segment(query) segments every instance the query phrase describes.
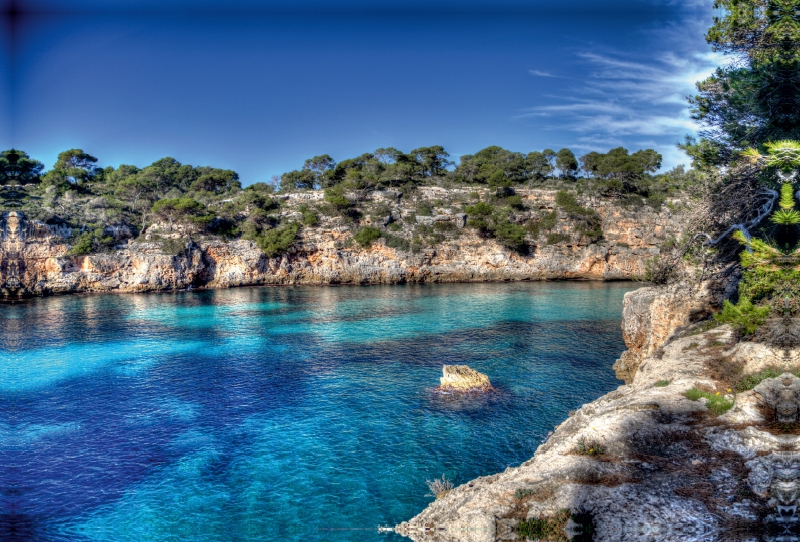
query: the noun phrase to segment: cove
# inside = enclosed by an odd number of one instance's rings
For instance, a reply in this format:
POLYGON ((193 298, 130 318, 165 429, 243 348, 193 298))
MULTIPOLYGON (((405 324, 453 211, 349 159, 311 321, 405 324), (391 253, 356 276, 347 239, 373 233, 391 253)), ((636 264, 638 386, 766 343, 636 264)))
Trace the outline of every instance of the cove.
POLYGON ((250 288, 171 294, 69 296, 37 299, 0 308, 0 540, 35 541, 403 540, 397 535, 376 533, 378 524, 392 525, 416 515, 431 500, 424 482, 444 474, 457 484, 525 462, 567 412, 619 386, 610 366, 624 348, 620 328, 622 296, 633 287, 625 283, 502 283, 374 286, 250 288), (466 364, 490 376, 497 393, 464 399, 433 393, 444 364, 466 364))

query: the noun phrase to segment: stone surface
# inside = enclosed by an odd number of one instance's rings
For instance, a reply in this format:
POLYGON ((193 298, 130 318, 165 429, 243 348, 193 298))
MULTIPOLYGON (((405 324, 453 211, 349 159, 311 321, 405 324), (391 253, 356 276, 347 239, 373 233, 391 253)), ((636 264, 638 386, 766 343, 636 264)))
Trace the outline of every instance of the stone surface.
POLYGON ((488 376, 472 369, 465 365, 443 365, 443 375, 440 380, 440 389, 454 391, 486 391, 492 388, 490 381, 488 376))
POLYGON ((674 297, 675 291, 647 291, 631 296, 647 310, 626 313, 628 317, 644 314, 648 320, 627 323, 630 337, 636 337, 641 358, 629 383, 573 412, 538 448, 533 458, 517 467, 463 483, 411 519, 395 527, 397 532, 418 542, 483 542, 518 539, 513 528, 523 519, 553 517, 561 508, 587 512, 592 518, 596 542, 638 541, 797 540, 795 533, 800 532, 800 424, 786 422, 776 427, 768 405, 793 402, 793 408, 784 408, 786 415, 797 415, 796 377, 786 373, 752 391, 733 394, 715 371, 723 363, 740 363, 744 371, 775 359, 786 372, 800 367, 796 353, 761 344, 739 342, 728 325, 702 332, 697 326, 678 329, 693 303, 674 297), (730 398, 735 404, 726 414, 716 417, 705 408, 706 401, 691 401, 683 394, 693 386, 730 398), (579 443, 600 444, 605 452, 597 456, 579 455, 579 443), (664 320, 659 321, 652 305, 665 307, 664 320), (660 295, 677 301, 670 307, 660 295))
MULTIPOLYGON (((227 242, 210 237, 192 236, 194 241, 176 254, 166 254, 157 236, 177 241, 188 232, 154 223, 140 240, 129 239, 130 229, 109 226, 108 232, 119 237, 117 248, 107 253, 78 256, 68 256, 70 229, 3 215, 0 219, 0 259, 19 263, 15 268, 23 291, 35 294, 99 291, 130 292, 272 284, 369 284, 419 282, 456 282, 581 279, 596 280, 628 280, 644 273, 646 261, 659 253, 659 246, 667 238, 681 236, 682 218, 668 209, 628 211, 606 201, 588 202, 601 218, 604 238, 592 244, 580 236, 566 214, 556 209, 554 191, 517 190, 534 212, 558 211, 554 228, 527 239, 528 247, 522 254, 509 250, 495 240, 483 238, 465 224, 467 216, 444 207, 435 209, 431 221, 451 224, 461 234, 415 253, 388 247, 382 238, 367 249, 348 245, 357 226, 342 222, 341 217, 323 217, 316 227, 303 227, 294 246, 281 256, 267 257, 253 242, 241 240, 227 242), (565 234, 570 240, 557 245, 546 245, 547 233, 565 234)), ((410 238, 417 221, 405 221, 414 214, 415 204, 388 192, 372 194, 368 199, 388 206, 393 221, 401 221, 402 229, 392 234, 410 238)), ((320 193, 283 194, 286 216, 300 216, 294 207, 319 200, 320 193)), ((432 198, 466 196, 471 192, 424 187, 419 192, 432 198)), ((6 265, 0 266, 0 280, 5 283, 10 277, 6 265)), ((385 221, 386 213, 375 219, 385 221)))

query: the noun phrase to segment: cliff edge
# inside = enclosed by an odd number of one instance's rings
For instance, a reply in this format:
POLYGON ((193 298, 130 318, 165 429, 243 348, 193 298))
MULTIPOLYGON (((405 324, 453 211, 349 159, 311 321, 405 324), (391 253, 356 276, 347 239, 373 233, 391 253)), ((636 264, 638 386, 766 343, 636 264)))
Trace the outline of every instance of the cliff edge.
POLYGON ((691 322, 711 310, 726 287, 707 285, 698 291, 644 288, 626 295, 624 328, 629 351, 624 358, 626 384, 577 410, 538 448, 533 458, 520 466, 461 485, 434 502, 414 518, 397 526, 395 531, 416 541, 443 542, 480 542, 527 539, 618 541, 676 541, 754 539, 795 540, 800 528, 797 506, 800 498, 800 378, 800 350, 775 348, 760 343, 739 341, 728 325, 711 328, 713 321, 691 322))
MULTIPOLYGON (((452 282, 573 279, 604 280, 627 280, 644 275, 648 260, 658 256, 667 240, 681 237, 684 220, 675 207, 627 209, 606 200, 585 201, 599 217, 602 237, 587 238, 555 201, 555 190, 517 190, 526 208, 514 218, 528 226, 524 247, 516 251, 466 225, 469 217, 447 202, 468 196, 457 190, 422 190, 413 201, 376 192, 368 194, 361 204, 366 210, 370 205, 388 213, 384 219, 390 226, 367 247, 355 242, 355 227, 339 216, 318 215, 316 223, 302 226, 290 247, 280 254, 268 256, 255 241, 194 233, 175 225, 156 223, 135 239, 128 227, 108 227, 102 232, 110 246, 91 254, 75 255, 75 244, 81 232, 62 224, 50 224, 30 219, 17 210, 0 215, 0 292, 9 297, 75 292, 131 292, 278 284, 369 284, 419 282, 452 282), (441 201, 441 208, 432 203, 432 216, 419 216, 414 209, 429 201, 441 201), (551 217, 546 231, 533 215, 551 217)), ((280 209, 284 220, 296 219, 318 193, 285 194, 280 209)), ((375 223, 369 216, 363 223, 375 223)))

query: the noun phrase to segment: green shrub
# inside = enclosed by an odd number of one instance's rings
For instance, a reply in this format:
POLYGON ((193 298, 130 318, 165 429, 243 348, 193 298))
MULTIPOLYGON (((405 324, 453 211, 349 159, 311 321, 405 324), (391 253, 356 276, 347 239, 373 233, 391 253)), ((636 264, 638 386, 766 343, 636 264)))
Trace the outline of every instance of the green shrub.
POLYGON ((158 242, 162 253, 166 255, 175 256, 184 252, 187 246, 188 240, 181 238, 170 238, 166 239, 163 239, 158 242))
POLYGON ((523 200, 522 196, 518 195, 513 195, 506 198, 506 203, 512 208, 520 210, 524 209, 523 200))
POLYGON ((577 222, 577 231, 583 236, 588 237, 592 243, 603 236, 602 224, 599 216, 594 210, 583 207, 578 204, 574 194, 561 190, 556 193, 556 204, 560 206, 567 214, 569 218, 577 222))
POLYGON ((495 225, 493 233, 496 238, 506 247, 516 251, 521 251, 525 246, 525 229, 521 226, 508 222, 500 222, 495 225))
POLYGON ((579 455, 592 456, 592 457, 602 455, 605 453, 605 449, 603 445, 597 441, 587 441, 583 438, 579 439, 575 449, 575 453, 579 455))
POLYGON ((259 247, 269 258, 280 254, 286 251, 293 244, 301 226, 293 221, 273 229, 268 230, 256 236, 256 242, 259 247))
POLYGON ((416 210, 416 214, 419 216, 432 216, 433 212, 431 205, 428 202, 422 201, 417 203, 416 210))
POLYGON ((309 226, 313 226, 319 224, 319 218, 316 212, 310 209, 302 211, 303 218, 302 219, 304 225, 309 226))
POLYGON ((76 238, 70 250, 66 254, 76 256, 89 254, 105 248, 109 248, 113 246, 114 242, 114 238, 110 236, 104 236, 104 230, 101 226, 82 233, 76 238))
POLYGON ((532 540, 543 540, 557 542, 566 542, 569 540, 564 529, 572 515, 568 509, 561 509, 554 516, 542 518, 532 518, 525 520, 519 522, 515 528, 516 533, 520 538, 532 540))
POLYGON ((543 215, 539 221, 540 227, 546 230, 551 230, 555 226, 557 219, 557 214, 556 210, 551 212, 543 215))
POLYGON ((494 211, 494 207, 487 203, 483 202, 479 202, 470 206, 466 206, 465 211, 467 215, 472 216, 487 217, 491 215, 494 211))
POLYGON ((700 390, 696 387, 692 387, 691 389, 687 390, 684 394, 689 400, 696 401, 702 398, 707 399, 706 406, 711 412, 717 416, 724 414, 726 412, 733 406, 734 402, 725 398, 720 392, 713 393, 700 390))
MULTIPOLYGON (((776 378, 785 371, 782 370, 776 367, 769 367, 758 373, 745 375, 735 384, 735 390, 738 392, 742 392, 750 390, 754 388, 764 380, 770 378, 776 378)), ((792 369, 788 371, 800 378, 800 370, 796 369, 792 369)))
POLYGON ((654 387, 665 387, 669 385, 671 381, 667 380, 660 380, 654 384, 654 387))
POLYGON ((324 189, 324 200, 334 206, 339 211, 345 210, 350 207, 351 203, 344 195, 344 188, 341 186, 336 186, 329 188, 324 189))
POLYGON ((353 237, 354 241, 364 248, 370 247, 374 241, 381 237, 381 232, 378 228, 370 226, 365 226, 358 231, 353 237))
POLYGON ((549 245, 554 245, 571 241, 571 236, 564 234, 552 233, 547 235, 546 244, 549 245))
POLYGON ((446 232, 450 232, 454 231, 458 228, 455 223, 451 221, 436 221, 433 226, 435 231, 446 232))
POLYGON ((397 250, 408 251, 411 249, 411 243, 407 240, 401 237, 386 233, 383 233, 382 236, 387 247, 397 249, 397 250))
POLYGON ((744 335, 752 335, 760 326, 764 324, 770 311, 770 307, 760 307, 753 305, 747 297, 741 296, 737 304, 733 305, 730 301, 726 300, 723 305, 723 309, 714 316, 715 320, 721 323, 728 323, 739 332, 744 335))

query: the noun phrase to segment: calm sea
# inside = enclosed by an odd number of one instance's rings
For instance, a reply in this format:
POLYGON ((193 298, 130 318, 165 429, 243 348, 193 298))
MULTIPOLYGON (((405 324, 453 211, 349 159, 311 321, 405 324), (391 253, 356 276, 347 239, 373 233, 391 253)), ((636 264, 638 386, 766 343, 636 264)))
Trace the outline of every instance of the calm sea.
POLYGON ((622 298, 630 283, 507 283, 491 284, 252 288, 191 293, 51 297, 0 308, 0 540, 23 541, 399 541, 401 536, 377 534, 376 526, 411 519, 431 501, 425 481, 444 475, 458 484, 523 463, 570 410, 619 386, 610 366, 624 349, 620 328, 622 298), (443 364, 466 364, 488 375, 498 391, 485 396, 465 398, 434 393, 443 364))

